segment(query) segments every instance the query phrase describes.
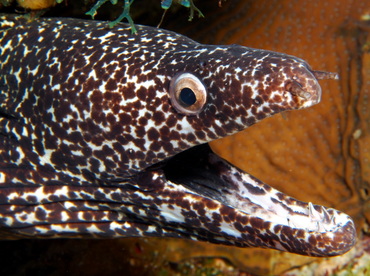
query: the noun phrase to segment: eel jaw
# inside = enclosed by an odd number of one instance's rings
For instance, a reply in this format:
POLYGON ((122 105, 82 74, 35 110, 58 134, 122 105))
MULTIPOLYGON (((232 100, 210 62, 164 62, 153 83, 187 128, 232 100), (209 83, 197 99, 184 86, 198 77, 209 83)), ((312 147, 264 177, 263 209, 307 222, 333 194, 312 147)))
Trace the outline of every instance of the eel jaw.
MULTIPOLYGON (((254 247, 271 248, 309 256, 333 256, 345 253, 354 246, 356 239, 356 231, 352 219, 347 215, 337 210, 296 200, 274 189, 248 174, 237 168, 213 153, 208 144, 202 144, 177 155, 166 162, 162 169, 167 183, 170 187, 167 193, 171 190, 174 195, 178 192, 182 193, 186 191, 187 196, 179 201, 179 194, 177 200, 171 202, 180 206, 182 208, 166 208, 161 211, 167 226, 172 225, 174 231, 189 234, 191 239, 206 240, 217 243, 242 247, 254 247), (195 213, 199 214, 200 219, 194 218, 195 213), (187 206, 187 212, 182 206, 187 206), (200 213, 199 206, 203 206, 200 213), (191 221, 186 219, 192 217, 191 221)), ((162 197, 159 192, 158 197, 162 197)))

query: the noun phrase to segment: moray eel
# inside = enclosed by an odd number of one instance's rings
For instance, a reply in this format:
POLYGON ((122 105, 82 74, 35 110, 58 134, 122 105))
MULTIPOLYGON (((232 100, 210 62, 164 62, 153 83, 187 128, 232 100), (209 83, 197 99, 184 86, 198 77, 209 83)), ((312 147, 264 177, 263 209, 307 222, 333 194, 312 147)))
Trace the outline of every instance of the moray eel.
POLYGON ((311 256, 331 256, 345 253, 355 244, 355 225, 349 216, 337 210, 299 201, 276 190, 217 156, 208 146, 208 142, 240 131, 271 115, 284 111, 310 107, 320 101, 322 91, 317 80, 333 78, 334 74, 312 70, 305 61, 289 55, 234 45, 224 46, 202 45, 174 32, 137 25, 138 35, 132 35, 129 27, 123 24, 108 29, 107 23, 72 19, 35 19, 31 21, 13 15, 3 15, 0 21, 1 52, 0 61, 0 238, 55 238, 59 237, 82 238, 140 237, 145 236, 176 237, 242 247, 271 248, 311 256))

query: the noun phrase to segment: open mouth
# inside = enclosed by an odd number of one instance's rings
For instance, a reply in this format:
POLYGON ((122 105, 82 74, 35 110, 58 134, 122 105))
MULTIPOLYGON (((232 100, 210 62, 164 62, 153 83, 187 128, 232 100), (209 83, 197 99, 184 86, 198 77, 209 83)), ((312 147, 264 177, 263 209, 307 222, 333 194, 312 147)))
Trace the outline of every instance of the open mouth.
POLYGON ((212 242, 243 247, 255 246, 276 249, 311 256, 331 256, 342 254, 347 251, 354 245, 356 232, 353 222, 349 216, 337 210, 296 200, 276 190, 234 166, 213 153, 208 144, 204 144, 192 148, 173 157, 162 164, 149 169, 154 171, 167 182, 168 187, 163 187, 162 191, 158 191, 157 197, 162 216, 166 218, 167 231, 174 231, 178 233, 188 233, 189 238, 204 239, 212 242), (177 194, 166 196, 172 189, 178 190, 177 194))

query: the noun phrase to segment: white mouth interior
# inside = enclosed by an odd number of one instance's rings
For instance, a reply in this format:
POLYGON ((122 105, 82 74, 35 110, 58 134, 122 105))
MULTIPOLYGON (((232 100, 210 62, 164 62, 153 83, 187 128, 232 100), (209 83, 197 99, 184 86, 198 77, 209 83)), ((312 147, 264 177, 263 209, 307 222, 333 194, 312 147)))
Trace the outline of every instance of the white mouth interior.
POLYGON ((347 223, 349 219, 347 215, 334 209, 321 206, 314 206, 311 202, 307 203, 294 199, 283 194, 277 190, 272 188, 266 190, 263 183, 246 173, 241 174, 242 182, 235 177, 235 174, 240 175, 241 172, 230 166, 230 172, 227 179, 233 183, 233 193, 229 194, 225 194, 225 198, 229 206, 249 215, 260 218, 266 221, 307 231, 320 232, 326 232, 335 231, 339 227, 347 223), (255 191, 259 190, 261 192, 251 192, 251 190, 255 191), (245 186, 245 182, 250 187, 245 186))

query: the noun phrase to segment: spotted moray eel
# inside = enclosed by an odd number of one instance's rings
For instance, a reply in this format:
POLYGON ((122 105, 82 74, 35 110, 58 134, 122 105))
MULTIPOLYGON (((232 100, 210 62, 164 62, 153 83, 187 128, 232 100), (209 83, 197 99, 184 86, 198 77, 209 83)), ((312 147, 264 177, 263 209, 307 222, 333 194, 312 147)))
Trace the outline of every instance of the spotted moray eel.
POLYGON ((96 238, 157 236, 184 238, 234 246, 271 248, 311 256, 331 256, 345 253, 355 244, 355 225, 349 216, 337 210, 299 201, 276 190, 217 156, 208 146, 208 142, 240 131, 271 115, 284 111, 310 107, 320 101, 322 91, 317 80, 333 78, 333 74, 312 70, 305 61, 289 55, 234 45, 224 46, 202 45, 174 32, 137 25, 138 35, 132 35, 129 27, 123 24, 108 29, 107 23, 72 19, 36 19, 29 21, 22 17, 3 15, 0 20, 0 232, 2 239, 30 238, 83 237, 96 238))

